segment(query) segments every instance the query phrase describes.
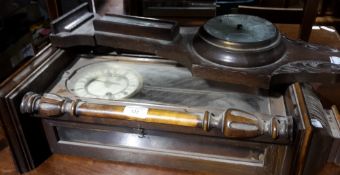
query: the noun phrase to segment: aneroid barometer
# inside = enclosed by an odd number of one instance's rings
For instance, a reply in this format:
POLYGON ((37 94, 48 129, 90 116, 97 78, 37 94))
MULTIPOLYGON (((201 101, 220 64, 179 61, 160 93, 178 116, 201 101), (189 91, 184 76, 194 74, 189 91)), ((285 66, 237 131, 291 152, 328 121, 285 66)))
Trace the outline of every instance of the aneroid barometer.
POLYGON ((271 43, 278 39, 279 34, 274 25, 268 21, 262 18, 254 16, 246 15, 235 14, 233 15, 225 15, 216 17, 209 20, 207 22, 203 27, 205 31, 214 37, 224 41, 230 43, 232 48, 232 44, 237 45, 235 44, 244 45, 251 44, 260 46, 259 45, 266 42, 271 43))
POLYGON ((193 41, 193 47, 198 54, 211 62, 233 67, 238 68, 244 68, 257 67, 273 63, 274 62, 281 58, 284 51, 284 47, 281 42, 281 36, 274 25, 265 19, 259 17, 247 15, 232 14, 228 15, 218 16, 209 20, 200 28, 193 41))

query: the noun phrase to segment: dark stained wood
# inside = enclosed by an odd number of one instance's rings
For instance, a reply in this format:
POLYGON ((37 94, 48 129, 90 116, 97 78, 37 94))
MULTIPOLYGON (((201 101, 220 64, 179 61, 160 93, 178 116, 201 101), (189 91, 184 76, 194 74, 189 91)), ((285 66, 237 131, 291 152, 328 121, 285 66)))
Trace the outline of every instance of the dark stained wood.
POLYGON ((53 75, 59 74, 59 70, 72 60, 64 56, 64 60, 55 59, 66 53, 64 51, 59 52, 49 46, 48 46, 28 63, 24 65, 10 77, 1 83, 0 98, 0 118, 3 124, 3 128, 6 133, 8 143, 12 148, 14 160, 16 163, 20 172, 28 171, 46 159, 51 154, 47 144, 47 141, 43 132, 42 126, 40 120, 29 120, 18 116, 17 110, 19 99, 21 99, 23 94, 18 93, 17 89, 19 85, 24 89, 21 85, 25 84, 26 88, 30 88, 30 82, 41 87, 40 91, 38 86, 34 86, 33 88, 38 88, 35 90, 42 92, 50 85, 51 81, 54 81, 53 75), (46 68, 50 70, 47 74, 38 71, 42 69, 46 70, 46 68), (32 82, 32 77, 36 78, 40 76, 41 80, 35 79, 36 82, 32 82), (52 67, 48 65, 52 63, 57 63, 52 67))
POLYGON ((51 31, 52 31, 50 35, 51 43, 55 45, 61 44, 59 38, 55 37, 55 33, 57 33, 61 32, 65 33, 65 38, 70 38, 69 42, 65 42, 63 43, 65 46, 70 45, 77 43, 77 45, 82 46, 80 45, 94 46, 95 44, 93 33, 92 21, 90 20, 94 18, 94 13, 90 12, 90 8, 88 4, 86 3, 85 3, 80 5, 63 15, 51 22, 51 31), (74 30, 78 27, 83 25, 87 25, 89 27, 85 27, 85 30, 78 31, 78 35, 68 37, 70 32, 74 30), (76 39, 72 41, 73 40, 71 38, 76 39))
MULTIPOLYGON (((12 149, 16 164, 21 171, 27 170, 32 165, 26 161, 24 157, 28 152, 21 147, 23 145, 22 140, 16 138, 21 137, 16 127, 17 123, 9 118, 3 116, 8 116, 9 110, 3 97, 7 93, 15 88, 17 84, 24 80, 28 74, 33 72, 38 65, 43 65, 44 61, 45 61, 46 57, 50 56, 54 50, 52 49, 43 49, 42 52, 38 53, 36 57, 33 58, 28 61, 15 72, 0 84, 2 90, 0 93, 1 98, 0 102, 0 106, 1 110, 0 110, 2 126, 3 130, 7 133, 8 141, 9 145, 13 145, 12 149)), ((31 122, 27 124, 32 124, 31 122)))
POLYGON ((94 29, 97 31, 108 32, 112 32, 120 34, 131 35, 142 37, 145 37, 153 39, 158 39, 168 41, 173 41, 177 36, 179 31, 179 27, 175 21, 162 20, 152 19, 153 18, 147 19, 142 19, 138 17, 131 16, 127 16, 112 14, 108 14, 101 20, 93 20, 94 25, 94 29), (145 25, 146 22, 149 25, 145 25))

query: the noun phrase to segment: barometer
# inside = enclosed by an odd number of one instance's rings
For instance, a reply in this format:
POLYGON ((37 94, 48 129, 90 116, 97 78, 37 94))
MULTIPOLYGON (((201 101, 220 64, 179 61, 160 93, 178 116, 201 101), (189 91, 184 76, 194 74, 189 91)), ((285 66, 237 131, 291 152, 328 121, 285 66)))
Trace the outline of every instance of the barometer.
POLYGON ((225 15, 216 17, 209 20, 207 22, 203 27, 206 32, 211 36, 222 41, 227 42, 231 44, 250 45, 251 44, 255 45, 260 45, 264 43, 271 44, 278 39, 279 33, 274 25, 270 22, 262 18, 255 16, 246 15, 238 14, 232 14, 230 15, 225 15))
POLYGON ((281 35, 272 23, 262 18, 254 16, 238 14, 231 14, 229 15, 224 15, 215 17, 209 20, 202 26, 200 28, 193 41, 193 47, 198 54, 209 61, 223 65, 234 67, 257 67, 270 64, 281 58, 285 50, 285 46, 281 43, 281 35))
POLYGON ((174 21, 113 14, 108 14, 84 20, 71 31, 64 28, 81 16, 87 16, 92 13, 86 11, 86 6, 81 6, 73 12, 60 18, 52 23, 53 31, 51 35, 51 42, 55 47, 66 48, 78 46, 107 47, 120 51, 127 51, 153 55, 166 59, 175 61, 189 69, 193 76, 209 80, 257 88, 268 89, 272 86, 297 82, 337 82, 340 69, 339 65, 332 62, 331 58, 340 57, 338 50, 307 43, 292 41, 279 33, 275 25, 263 18, 242 14, 232 14, 217 16, 207 21, 204 25, 197 27, 181 27, 174 21), (306 75, 307 69, 311 71, 306 75))

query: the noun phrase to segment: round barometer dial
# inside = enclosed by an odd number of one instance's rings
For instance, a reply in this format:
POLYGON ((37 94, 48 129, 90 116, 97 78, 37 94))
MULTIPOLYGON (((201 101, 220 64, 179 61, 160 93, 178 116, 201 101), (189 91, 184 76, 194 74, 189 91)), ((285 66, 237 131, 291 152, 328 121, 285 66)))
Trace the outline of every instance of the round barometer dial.
POLYGON ((223 41, 227 41, 233 43, 237 43, 245 45, 248 44, 258 44, 264 42, 269 42, 277 38, 278 32, 273 24, 266 20, 262 18, 254 16, 237 14, 232 15, 225 15, 216 17, 209 20, 204 26, 205 31, 210 35, 214 37, 223 41))
POLYGON ((232 67, 245 68, 264 66, 273 63, 282 57, 285 51, 285 47, 281 39, 281 35, 272 23, 262 18, 250 15, 234 14, 229 14, 215 17, 207 21, 199 30, 195 36, 193 42, 193 47, 198 55, 202 58, 218 64, 232 67))
POLYGON ((115 65, 113 62, 101 62, 92 64, 82 67, 75 71, 73 75, 67 79, 66 84, 68 90, 75 95, 79 97, 92 98, 106 99, 111 100, 117 100, 129 97, 137 93, 141 89, 142 85, 142 79, 139 73, 135 71, 125 67, 115 65))

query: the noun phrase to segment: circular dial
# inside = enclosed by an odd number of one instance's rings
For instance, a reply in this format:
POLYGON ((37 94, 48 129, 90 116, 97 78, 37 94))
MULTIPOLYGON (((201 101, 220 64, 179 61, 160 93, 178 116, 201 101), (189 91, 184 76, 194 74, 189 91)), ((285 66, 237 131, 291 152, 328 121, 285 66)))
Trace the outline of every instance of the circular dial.
POLYGON ((232 14, 228 15, 224 15, 215 17, 206 22, 198 31, 193 39, 193 47, 198 55, 203 59, 216 63, 227 66, 243 68, 256 67, 267 65, 273 63, 282 57, 285 51, 285 44, 282 42, 280 34, 274 25, 265 19, 254 16, 237 14, 232 14))
POLYGON ((92 64, 82 67, 75 72, 66 82, 67 89, 72 93, 79 97, 94 98, 106 99, 113 100, 117 100, 132 96, 140 90, 142 86, 142 79, 140 75, 136 72, 132 70, 125 67, 120 66, 116 66, 113 62, 101 62, 92 64))
POLYGON ((246 15, 235 14, 229 15, 218 16, 209 20, 204 26, 204 29, 212 36, 221 40, 238 43, 256 43, 274 39, 277 35, 277 31, 274 25, 270 22, 262 18, 254 16, 246 15))

